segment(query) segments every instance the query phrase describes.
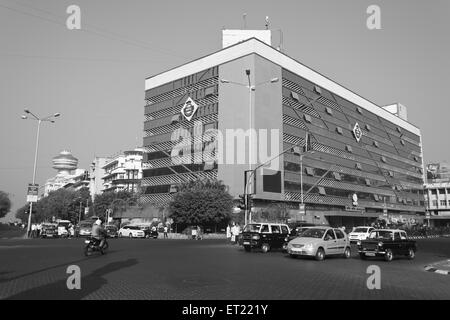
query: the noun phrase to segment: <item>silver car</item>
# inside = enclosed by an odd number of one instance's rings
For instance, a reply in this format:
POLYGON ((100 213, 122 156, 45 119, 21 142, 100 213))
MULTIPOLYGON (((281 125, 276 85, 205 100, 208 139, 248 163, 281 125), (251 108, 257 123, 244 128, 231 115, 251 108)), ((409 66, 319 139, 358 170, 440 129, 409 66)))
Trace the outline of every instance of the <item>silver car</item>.
POLYGON ((321 261, 327 256, 332 255, 341 255, 347 258, 351 258, 351 248, 349 239, 343 230, 335 228, 325 227, 311 227, 305 231, 298 237, 290 241, 287 246, 287 251, 291 257, 304 256, 308 256, 315 257, 315 259, 321 261))

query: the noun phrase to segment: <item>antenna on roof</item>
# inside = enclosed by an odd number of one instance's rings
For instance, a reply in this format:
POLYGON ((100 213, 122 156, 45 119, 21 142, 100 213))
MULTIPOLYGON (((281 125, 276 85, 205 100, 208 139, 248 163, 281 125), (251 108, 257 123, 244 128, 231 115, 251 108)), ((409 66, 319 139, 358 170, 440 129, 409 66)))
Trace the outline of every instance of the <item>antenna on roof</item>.
POLYGON ((266 22, 265 26, 267 31, 269 28, 269 16, 266 16, 265 20, 266 22))
POLYGON ((247 14, 245 12, 243 15, 243 29, 246 30, 247 28, 246 18, 247 14))

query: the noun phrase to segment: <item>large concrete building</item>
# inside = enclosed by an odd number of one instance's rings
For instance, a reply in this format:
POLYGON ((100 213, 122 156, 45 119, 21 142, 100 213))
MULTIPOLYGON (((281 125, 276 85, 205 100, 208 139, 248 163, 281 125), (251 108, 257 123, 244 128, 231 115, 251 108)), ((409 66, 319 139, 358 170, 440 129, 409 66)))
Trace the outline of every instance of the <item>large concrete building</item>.
POLYGON ((111 158, 103 165, 102 169, 103 175, 102 179, 103 185, 102 192, 113 191, 117 192, 122 191, 137 192, 139 191, 140 183, 142 176, 142 166, 143 150, 139 148, 124 152, 111 158))
POLYGON ((269 41, 252 38, 240 39, 234 44, 228 39, 222 50, 148 78, 145 82, 144 145, 145 151, 142 187, 142 201, 162 205, 167 204, 178 183, 192 179, 217 178, 229 186, 230 193, 236 198, 244 192, 244 172, 256 168, 270 158, 275 158, 269 164, 256 171, 249 188, 254 198, 254 211, 262 210, 275 204, 283 204, 289 208, 292 219, 336 225, 350 225, 366 224, 378 218, 408 221, 418 221, 424 218, 425 208, 423 191, 424 179, 421 132, 417 127, 406 121, 406 108, 383 108, 313 70, 271 46, 269 41), (302 155, 302 175, 300 169, 300 157, 294 146, 304 147, 307 133, 312 150, 302 155), (299 211, 302 195, 307 212, 299 211))
POLYGON ((427 182, 425 185, 425 198, 427 206, 427 218, 430 226, 438 227, 441 226, 450 226, 450 165, 446 162, 442 162, 438 163, 427 164, 427 182))

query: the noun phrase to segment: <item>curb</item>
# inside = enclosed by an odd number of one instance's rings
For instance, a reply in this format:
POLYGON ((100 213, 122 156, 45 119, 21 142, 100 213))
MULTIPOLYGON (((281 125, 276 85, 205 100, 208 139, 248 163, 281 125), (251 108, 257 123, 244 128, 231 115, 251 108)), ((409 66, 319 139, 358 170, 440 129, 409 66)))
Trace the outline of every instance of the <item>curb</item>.
POLYGON ((439 238, 447 238, 450 236, 448 235, 431 235, 429 236, 412 236, 408 238, 415 240, 418 239, 422 239, 439 238))
MULTIPOLYGON (((425 271, 432 272, 444 275, 450 275, 450 270, 445 270, 439 269, 435 267, 432 265, 427 265, 429 266, 425 266, 425 271)), ((447 261, 444 261, 436 263, 434 264, 438 264, 444 262, 450 262, 450 260, 445 260, 447 261)))

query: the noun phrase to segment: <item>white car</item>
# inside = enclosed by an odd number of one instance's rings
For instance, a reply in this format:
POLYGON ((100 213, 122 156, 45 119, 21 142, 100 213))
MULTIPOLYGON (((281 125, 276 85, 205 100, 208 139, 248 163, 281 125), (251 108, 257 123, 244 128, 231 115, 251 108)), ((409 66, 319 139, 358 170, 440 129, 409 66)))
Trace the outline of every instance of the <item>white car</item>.
POLYGON ((128 226, 130 225, 122 227, 119 231, 118 234, 119 237, 127 237, 134 238, 132 237, 140 238, 144 238, 145 236, 145 234, 143 230, 137 226, 128 226))
POLYGON ((349 236, 350 242, 355 242, 355 243, 359 241, 366 240, 368 237, 371 231, 375 229, 373 227, 361 226, 359 227, 355 227, 352 232, 350 232, 348 236, 349 236))

